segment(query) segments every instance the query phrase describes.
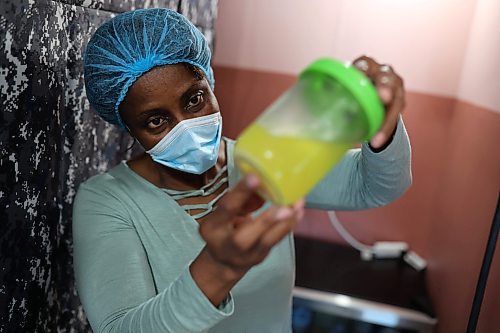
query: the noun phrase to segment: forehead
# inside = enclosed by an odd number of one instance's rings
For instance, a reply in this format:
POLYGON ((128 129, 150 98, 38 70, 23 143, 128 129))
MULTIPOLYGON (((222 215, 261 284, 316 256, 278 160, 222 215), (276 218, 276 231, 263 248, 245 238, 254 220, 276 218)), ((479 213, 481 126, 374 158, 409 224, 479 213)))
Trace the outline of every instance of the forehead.
POLYGON ((132 85, 127 93, 127 98, 129 95, 133 98, 144 97, 149 97, 153 94, 174 94, 177 92, 184 92, 186 88, 192 85, 197 79, 191 71, 183 64, 174 64, 170 65, 167 65, 155 67, 138 78, 132 85))

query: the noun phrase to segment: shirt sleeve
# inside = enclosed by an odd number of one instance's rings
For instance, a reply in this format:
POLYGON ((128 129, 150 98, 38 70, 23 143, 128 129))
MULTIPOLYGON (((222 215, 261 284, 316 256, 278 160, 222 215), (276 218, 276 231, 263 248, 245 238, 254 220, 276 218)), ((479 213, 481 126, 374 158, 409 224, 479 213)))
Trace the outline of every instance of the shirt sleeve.
POLYGON ((231 295, 217 308, 208 299, 198 287, 190 274, 189 264, 180 272, 178 277, 165 290, 157 290, 144 248, 127 213, 127 208, 117 197, 98 186, 83 184, 80 188, 74 202, 73 216, 74 264, 77 289, 86 314, 93 329, 96 333, 105 332, 135 333, 148 332, 203 332, 233 313, 234 305, 231 295))
POLYGON ((365 142, 360 149, 350 149, 344 157, 336 166, 306 197, 306 207, 328 210, 359 210, 383 206, 397 199, 408 189, 412 182, 411 165, 411 148, 408 136, 403 122, 400 116, 395 134, 391 143, 383 150, 377 153, 372 151, 365 142))

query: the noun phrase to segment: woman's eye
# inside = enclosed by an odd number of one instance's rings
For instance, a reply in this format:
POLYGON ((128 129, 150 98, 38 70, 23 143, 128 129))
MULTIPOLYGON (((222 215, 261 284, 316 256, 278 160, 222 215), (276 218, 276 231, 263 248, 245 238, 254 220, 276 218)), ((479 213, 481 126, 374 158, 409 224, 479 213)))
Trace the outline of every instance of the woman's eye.
POLYGON ((201 91, 197 93, 190 98, 186 107, 187 110, 191 109, 191 108, 199 106, 203 101, 203 91, 202 93, 201 91))
POLYGON ((147 122, 147 126, 151 129, 155 129, 163 125, 167 120, 163 117, 151 117, 147 122))

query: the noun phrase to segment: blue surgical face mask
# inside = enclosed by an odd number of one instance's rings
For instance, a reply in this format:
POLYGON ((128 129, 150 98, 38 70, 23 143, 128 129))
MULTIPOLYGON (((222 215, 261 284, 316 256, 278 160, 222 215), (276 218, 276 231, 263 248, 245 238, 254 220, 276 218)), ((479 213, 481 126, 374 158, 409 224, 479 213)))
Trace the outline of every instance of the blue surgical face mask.
POLYGON ((180 122, 164 137, 152 148, 146 152, 151 155, 153 160, 168 167, 182 171, 195 174, 201 174, 215 165, 218 157, 221 135, 222 121, 221 114, 218 112, 208 115, 184 120, 180 122))

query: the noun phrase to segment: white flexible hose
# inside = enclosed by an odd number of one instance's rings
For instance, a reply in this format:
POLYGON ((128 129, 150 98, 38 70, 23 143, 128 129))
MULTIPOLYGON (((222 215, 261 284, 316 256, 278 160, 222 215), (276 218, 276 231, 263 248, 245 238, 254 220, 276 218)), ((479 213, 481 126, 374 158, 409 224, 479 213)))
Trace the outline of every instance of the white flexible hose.
POLYGON ((342 225, 338 219, 334 211, 328 211, 328 215, 331 223, 338 232, 343 239, 354 248, 362 253, 372 253, 372 246, 367 245, 360 242, 351 235, 342 225))
POLYGON ((389 241, 375 242, 373 246, 367 245, 362 243, 353 237, 342 225, 338 219, 334 211, 329 211, 328 214, 331 224, 345 241, 360 252, 361 258, 364 260, 369 260, 381 258, 398 258, 406 253, 404 260, 417 270, 423 270, 426 266, 426 261, 422 258, 412 251, 409 251, 409 247, 407 243, 402 241, 389 241))

